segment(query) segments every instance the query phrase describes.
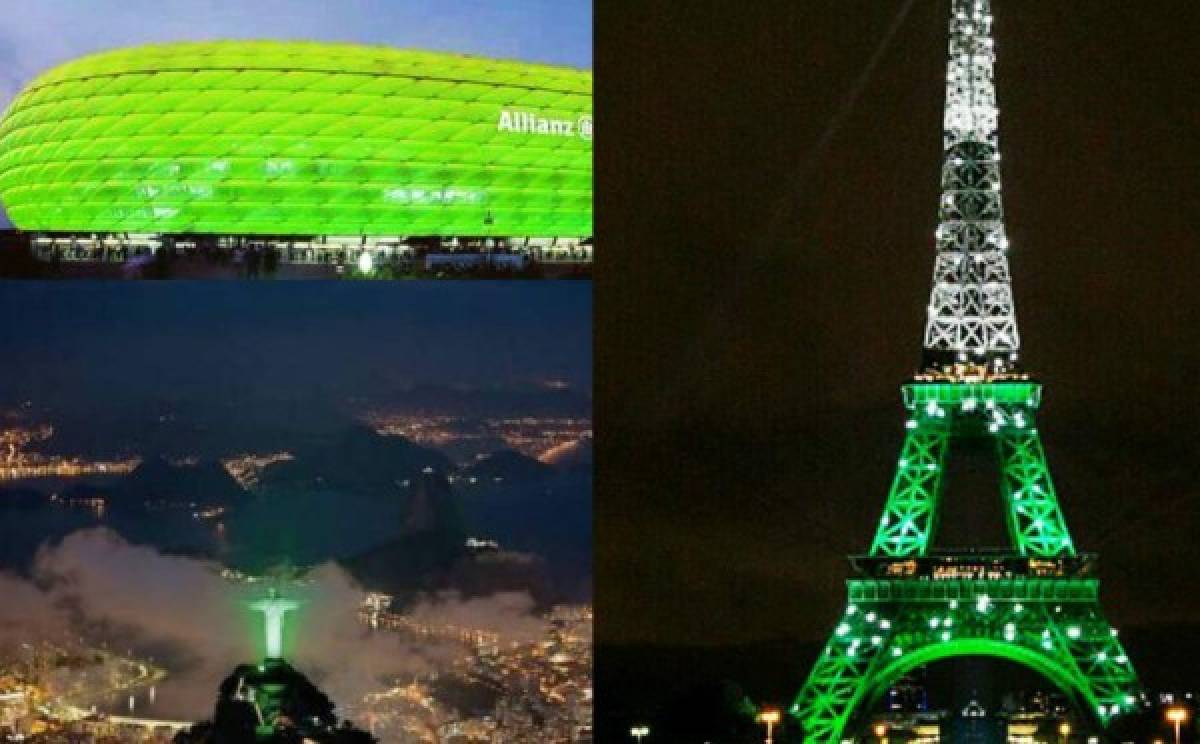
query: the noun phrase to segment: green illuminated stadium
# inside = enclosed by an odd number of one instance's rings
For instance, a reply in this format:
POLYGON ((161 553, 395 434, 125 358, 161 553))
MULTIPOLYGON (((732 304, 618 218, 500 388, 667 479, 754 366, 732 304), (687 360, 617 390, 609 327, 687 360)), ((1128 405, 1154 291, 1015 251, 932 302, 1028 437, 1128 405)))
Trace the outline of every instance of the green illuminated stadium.
POLYGON ((592 76, 588 71, 448 54, 351 45, 302 42, 224 41, 151 45, 96 54, 53 68, 30 83, 0 119, 0 199, 16 227, 30 232, 261 235, 552 237, 586 238, 592 234, 592 76))

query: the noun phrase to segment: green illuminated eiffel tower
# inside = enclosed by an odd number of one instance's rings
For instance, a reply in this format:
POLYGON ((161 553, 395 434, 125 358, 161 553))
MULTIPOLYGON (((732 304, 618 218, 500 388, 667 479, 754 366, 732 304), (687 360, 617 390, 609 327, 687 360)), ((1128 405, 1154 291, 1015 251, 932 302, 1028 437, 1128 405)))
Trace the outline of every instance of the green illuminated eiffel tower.
POLYGON ((902 387, 907 432, 888 499, 868 555, 851 558, 856 575, 848 581, 849 604, 790 710, 810 743, 851 740, 863 719, 893 682, 912 668, 954 656, 993 656, 1028 666, 1055 683, 1098 728, 1141 703, 1142 693, 1130 661, 1100 608, 1094 556, 1076 552, 1058 503, 1035 422, 1042 387, 1017 369, 1019 342, 1009 274, 1001 199, 990 0, 952 0, 940 212, 935 269, 924 340, 924 370, 902 387), (999 466, 1001 493, 1011 545, 1005 550, 933 551, 946 459, 955 442, 990 442, 999 466))

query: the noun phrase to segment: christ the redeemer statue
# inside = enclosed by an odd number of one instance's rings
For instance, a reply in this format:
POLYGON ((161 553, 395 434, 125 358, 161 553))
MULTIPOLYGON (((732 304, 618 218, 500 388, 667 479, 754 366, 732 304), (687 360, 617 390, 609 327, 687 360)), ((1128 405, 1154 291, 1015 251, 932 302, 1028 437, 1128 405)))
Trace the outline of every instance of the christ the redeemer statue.
POLYGON ((250 603, 250 608, 263 613, 265 622, 266 648, 266 659, 282 659, 283 633, 284 616, 289 611, 297 609, 300 603, 296 600, 280 597, 276 589, 271 588, 267 597, 250 603))

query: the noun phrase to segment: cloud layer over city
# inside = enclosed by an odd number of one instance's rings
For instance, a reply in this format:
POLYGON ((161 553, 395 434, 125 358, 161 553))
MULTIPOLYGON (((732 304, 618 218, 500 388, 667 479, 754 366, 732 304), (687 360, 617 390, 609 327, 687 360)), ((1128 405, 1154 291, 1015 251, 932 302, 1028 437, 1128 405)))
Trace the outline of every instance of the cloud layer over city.
MULTIPOLYGON (((150 548, 132 545, 105 528, 75 532, 59 544, 42 548, 29 578, 1 572, 0 576, 0 653, 20 653, 21 644, 43 641, 60 642, 85 635, 89 642, 106 642, 113 651, 133 650, 140 657, 151 655, 170 672, 160 687, 158 715, 202 718, 211 714, 218 684, 236 665, 255 661, 262 622, 244 603, 262 594, 262 585, 238 585, 222 577, 217 563, 160 553, 150 548)), ((350 702, 381 688, 380 680, 403 680, 450 664, 456 650, 446 643, 425 639, 409 642, 396 633, 369 633, 356 616, 365 592, 340 568, 328 563, 307 573, 308 584, 294 593, 303 604, 289 620, 295 623, 295 640, 288 656, 336 700, 350 702)), ((504 639, 529 640, 542 631, 541 621, 533 615, 533 601, 525 594, 503 593, 463 601, 452 593, 419 600, 410 613, 426 624, 453 624, 499 633, 504 639)))

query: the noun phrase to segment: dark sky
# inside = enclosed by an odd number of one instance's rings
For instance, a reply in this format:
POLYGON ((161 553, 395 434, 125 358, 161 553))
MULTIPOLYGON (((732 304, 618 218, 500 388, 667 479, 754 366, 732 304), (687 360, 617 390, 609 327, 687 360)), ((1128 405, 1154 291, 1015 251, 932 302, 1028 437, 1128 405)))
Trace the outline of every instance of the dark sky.
MULTIPOLYGON (((845 553, 865 551, 885 497, 903 433, 898 385, 915 370, 932 266, 940 154, 948 0, 917 0, 869 77, 863 74, 904 3, 897 0, 828 0, 740 3, 647 1, 635 9, 597 7, 597 109, 608 135, 597 151, 597 234, 603 238, 597 277, 597 616, 600 641, 723 645, 777 638, 822 639, 844 603, 845 553)), ((1005 204, 1024 361, 1047 386, 1040 424, 1070 528, 1082 549, 1102 552, 1103 600, 1116 626, 1200 621, 1194 569, 1200 556, 1200 396, 1200 322, 1197 159, 1200 154, 1195 27, 1171 2, 995 0, 1005 204)), ((995 481, 976 473, 948 486, 947 539, 1002 535, 995 481)))
POLYGON ((306 397, 319 390, 360 391, 367 396, 414 384, 484 387, 521 387, 560 378, 586 392, 591 382, 591 287, 587 282, 386 282, 175 282, 163 283, 73 282, 0 282, 0 354, 0 404, 32 397, 37 405, 61 406, 86 401, 98 408, 122 399, 167 398, 182 391, 212 395, 235 384, 260 388, 263 397, 306 397))

